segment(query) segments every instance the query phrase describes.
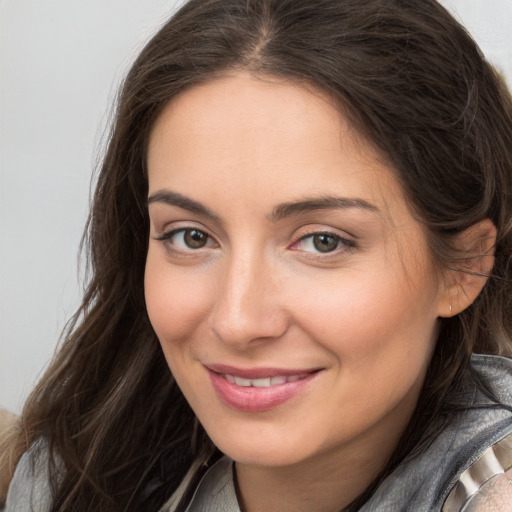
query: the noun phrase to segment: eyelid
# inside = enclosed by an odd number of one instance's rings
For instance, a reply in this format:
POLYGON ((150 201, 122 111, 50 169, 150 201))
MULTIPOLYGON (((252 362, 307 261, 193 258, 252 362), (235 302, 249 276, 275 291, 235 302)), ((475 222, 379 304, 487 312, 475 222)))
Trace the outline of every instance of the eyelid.
POLYGON ((214 239, 206 230, 202 229, 192 226, 182 227, 167 230, 159 236, 153 238, 157 241, 167 241, 178 233, 183 232, 194 230, 203 233, 210 239, 214 239))
POLYGON ((353 251, 357 248, 357 243, 353 236, 349 235, 345 232, 341 232, 335 228, 317 225, 319 226, 311 226, 301 229, 296 233, 292 242, 289 247, 292 250, 300 251, 304 256, 309 258, 326 260, 332 258, 339 258, 342 254, 353 251), (317 235, 327 235, 336 238, 341 242, 341 246, 332 251, 326 252, 325 253, 298 249, 294 249, 299 243, 308 238, 317 235))
POLYGON ((210 250, 217 247, 219 245, 215 237, 205 227, 194 222, 180 221, 173 223, 167 224, 163 229, 159 230, 159 234, 153 237, 154 240, 161 243, 168 253, 180 257, 190 257, 199 256, 206 250, 210 250), (195 230, 204 234, 208 239, 205 246, 197 248, 188 247, 188 248, 181 247, 177 244, 172 242, 172 238, 180 233, 184 233, 190 230, 195 230))
POLYGON ((356 245, 356 237, 349 233, 330 226, 316 224, 314 225, 310 225, 299 228, 294 234, 292 243, 299 241, 309 236, 321 234, 324 234, 337 237, 352 244, 356 245))
POLYGON ((217 239, 216 235, 212 234, 212 231, 203 224, 195 221, 186 219, 182 220, 178 220, 167 222, 155 222, 152 229, 156 233, 152 236, 156 240, 163 240, 170 237, 173 232, 177 232, 182 230, 193 229, 203 232, 213 239, 217 239))

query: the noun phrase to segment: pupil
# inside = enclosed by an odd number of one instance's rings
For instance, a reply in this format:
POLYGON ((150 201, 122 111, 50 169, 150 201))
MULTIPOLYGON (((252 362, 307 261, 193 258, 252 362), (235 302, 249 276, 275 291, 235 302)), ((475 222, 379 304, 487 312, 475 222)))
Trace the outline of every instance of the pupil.
POLYGON ((186 243, 188 247, 198 249, 196 248, 201 248, 206 245, 207 237, 202 231, 194 230, 186 230, 184 237, 186 243))
POLYGON ((315 235, 313 239, 313 243, 316 249, 320 252, 330 252, 336 249, 338 244, 338 239, 330 235, 322 234, 318 234, 320 235, 315 235))

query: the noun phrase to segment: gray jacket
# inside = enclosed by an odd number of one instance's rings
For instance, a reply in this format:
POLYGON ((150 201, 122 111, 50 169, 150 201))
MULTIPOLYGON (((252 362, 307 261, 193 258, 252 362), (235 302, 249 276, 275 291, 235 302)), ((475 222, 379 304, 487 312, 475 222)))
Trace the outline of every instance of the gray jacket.
MULTIPOLYGON (((461 510, 465 497, 465 487, 459 483, 461 475, 469 475, 471 468, 482 464, 481 455, 489 452, 489 448, 504 439, 511 439, 512 429, 512 360, 494 356, 472 356, 472 367, 500 401, 498 405, 474 386, 452 399, 460 406, 460 411, 453 416, 443 430, 421 454, 410 460, 404 462, 385 480, 366 504, 361 508, 359 512, 441 512, 449 495, 456 507, 449 510, 461 510)), ((6 512, 49 512, 51 502, 48 485, 47 464, 43 453, 32 466, 28 453, 21 459, 10 487, 7 499, 6 512)), ((231 460, 224 458, 210 469, 201 482, 189 506, 189 512, 239 512, 233 480, 231 460)), ((486 468, 482 482, 478 482, 474 490, 493 477, 486 468)), ((512 451, 509 451, 504 465, 512 464, 512 451)), ((506 470, 511 468, 502 466, 506 470)))

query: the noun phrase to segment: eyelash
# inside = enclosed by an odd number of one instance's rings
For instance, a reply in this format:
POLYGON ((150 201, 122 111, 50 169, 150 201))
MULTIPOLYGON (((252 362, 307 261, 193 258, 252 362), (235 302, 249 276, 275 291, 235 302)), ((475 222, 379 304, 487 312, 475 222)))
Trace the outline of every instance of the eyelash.
POLYGON ((198 251, 206 247, 210 247, 213 239, 210 235, 203 230, 193 227, 184 227, 182 228, 177 228, 165 233, 159 237, 156 237, 155 240, 162 242, 166 249, 173 252, 185 254, 198 251), (180 248, 172 239, 180 233, 184 238, 189 233, 192 237, 194 232, 202 236, 206 237, 205 245, 196 248, 190 247, 184 239, 183 244, 188 246, 188 248, 180 248))
MULTIPOLYGON (((332 232, 319 230, 309 232, 301 236, 289 246, 290 249, 299 251, 308 258, 322 260, 338 257, 343 253, 352 251, 357 247, 355 242, 332 232), (335 242, 335 247, 331 250, 323 251, 315 246, 315 237, 325 237, 335 242), (316 250, 306 250, 297 247, 309 239, 311 239, 311 243, 316 250)), ((174 229, 154 239, 157 241, 162 242, 167 250, 176 254, 187 256, 214 245, 214 239, 206 231, 193 227, 184 227, 174 229), (191 247, 184 238, 182 243, 188 248, 180 247, 172 239, 180 234, 184 237, 189 233, 192 237, 194 232, 207 238, 205 244, 199 247, 191 247)))
POLYGON ((357 247, 355 242, 339 235, 328 231, 313 231, 301 236, 297 241, 292 244, 291 248, 297 247, 300 243, 304 243, 306 240, 311 239, 311 244, 315 244, 315 237, 327 237, 331 239, 336 243, 336 247, 334 249, 326 251, 322 251, 315 247, 316 251, 298 249, 304 254, 308 254, 307 257, 315 259, 328 259, 331 257, 338 257, 343 253, 352 251, 357 247))

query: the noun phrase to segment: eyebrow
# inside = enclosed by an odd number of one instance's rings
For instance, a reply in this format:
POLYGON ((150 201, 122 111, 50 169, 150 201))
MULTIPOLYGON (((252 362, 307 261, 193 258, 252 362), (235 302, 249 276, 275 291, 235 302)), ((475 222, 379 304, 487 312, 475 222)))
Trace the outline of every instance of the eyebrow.
POLYGON ((378 213, 381 211, 375 205, 365 200, 358 198, 350 198, 331 196, 325 196, 318 198, 308 198, 299 201, 283 203, 275 207, 270 217, 271 222, 275 222, 283 218, 295 215, 299 215, 305 213, 316 210, 327 209, 349 209, 356 208, 365 210, 374 213, 378 213))
MULTIPOLYGON (((350 198, 331 196, 323 196, 318 198, 308 198, 298 201, 281 203, 274 208, 272 212, 267 218, 272 222, 276 222, 284 218, 305 213, 316 210, 327 209, 349 209, 356 208, 375 213, 381 212, 374 204, 359 198, 350 198)), ((203 204, 174 191, 166 190, 159 190, 150 196, 147 202, 148 206, 153 203, 163 203, 171 206, 175 206, 191 212, 217 221, 221 221, 220 217, 215 214, 203 204)))
POLYGON ((219 221, 221 219, 202 204, 194 200, 173 191, 167 190, 160 190, 148 197, 148 206, 153 203, 163 203, 171 206, 175 206, 199 215, 210 218, 210 219, 219 221))

